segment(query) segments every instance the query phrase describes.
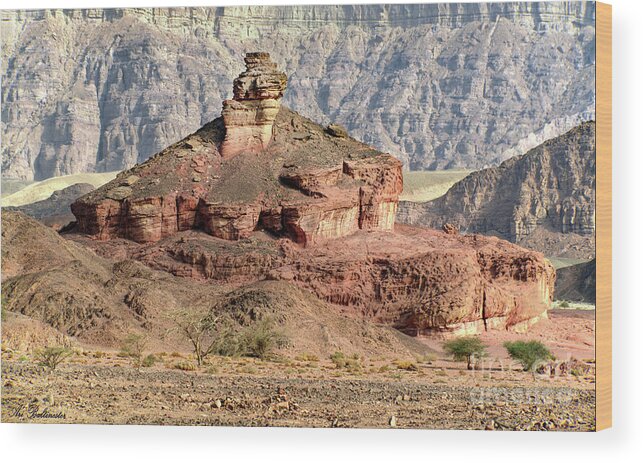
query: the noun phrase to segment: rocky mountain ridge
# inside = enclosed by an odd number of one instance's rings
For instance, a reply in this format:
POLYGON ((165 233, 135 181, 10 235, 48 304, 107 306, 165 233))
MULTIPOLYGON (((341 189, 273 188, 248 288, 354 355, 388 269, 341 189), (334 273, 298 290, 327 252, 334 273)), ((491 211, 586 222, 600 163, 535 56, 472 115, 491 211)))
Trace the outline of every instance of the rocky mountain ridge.
POLYGON ((595 136, 595 123, 591 121, 583 124, 564 134, 542 144, 523 155, 509 159, 498 166, 474 172, 452 186, 445 195, 427 203, 402 203, 398 212, 398 220, 403 223, 428 226, 436 228, 448 222, 462 232, 492 235, 553 255, 594 258, 596 169, 595 136))
POLYGON ((80 172, 122 170, 142 161, 218 116, 244 52, 255 48, 272 52, 291 79, 283 102, 302 115, 324 123, 335 121, 346 127, 352 136, 396 156, 412 169, 477 168, 495 164, 594 117, 594 4, 590 2, 548 2, 544 3, 512 3, 185 8, 2 11, 2 173, 9 178, 37 179, 80 172))

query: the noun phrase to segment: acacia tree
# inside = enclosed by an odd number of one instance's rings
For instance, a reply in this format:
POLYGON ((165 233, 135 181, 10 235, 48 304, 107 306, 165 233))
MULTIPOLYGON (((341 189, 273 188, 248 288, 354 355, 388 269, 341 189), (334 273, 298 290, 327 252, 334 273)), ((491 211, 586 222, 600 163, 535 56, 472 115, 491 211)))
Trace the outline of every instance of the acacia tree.
POLYGON ((213 314, 211 311, 200 309, 180 309, 171 314, 171 318, 179 332, 189 341, 192 346, 196 359, 198 365, 201 366, 205 358, 216 350, 220 336, 217 329, 218 329, 221 317, 213 314))
POLYGON ((467 370, 473 370, 473 360, 477 357, 482 357, 486 355, 486 347, 478 337, 472 336, 468 337, 464 337, 458 338, 445 342, 443 346, 446 352, 447 352, 453 356, 454 360, 459 361, 467 361, 467 370))
POLYGON ((541 364, 554 358, 550 351, 545 345, 538 341, 533 340, 526 342, 523 341, 507 342, 504 345, 512 359, 519 361, 522 365, 525 371, 531 371, 535 375, 535 371, 541 364))
POLYGON ((39 364, 43 366, 48 367, 52 371, 56 369, 58 365, 62 363, 65 359, 69 358, 73 353, 69 348, 62 346, 54 346, 52 347, 48 347, 42 350, 37 351, 35 357, 39 364))
POLYGON ((134 367, 139 371, 143 362, 143 357, 147 344, 147 337, 141 334, 135 333, 131 333, 121 342, 121 353, 130 358, 134 367))

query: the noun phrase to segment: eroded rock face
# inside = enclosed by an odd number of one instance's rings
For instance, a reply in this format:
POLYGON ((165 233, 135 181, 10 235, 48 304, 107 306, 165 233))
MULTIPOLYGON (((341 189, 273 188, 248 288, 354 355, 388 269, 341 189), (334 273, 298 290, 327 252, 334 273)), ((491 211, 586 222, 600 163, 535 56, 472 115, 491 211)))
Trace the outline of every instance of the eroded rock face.
POLYGON ((555 275, 554 268, 541 256, 497 239, 478 236, 458 236, 427 229, 399 227, 395 234, 359 233, 311 250, 289 249, 283 266, 272 273, 275 278, 291 280, 330 302, 349 307, 363 316, 381 323, 391 324, 410 334, 424 334, 442 331, 464 333, 476 333, 489 329, 524 329, 530 323, 545 315, 552 298, 555 275))
MULTIPOLYGON (((273 121, 269 141, 264 145, 255 119, 249 118, 231 126, 225 115, 75 202, 71 208, 77 219, 76 239, 104 254, 136 259, 152 267, 186 277, 216 280, 224 284, 243 285, 266 279, 283 280, 314 293, 319 299, 344 307, 354 315, 416 334, 440 331, 469 333, 496 328, 522 329, 545 315, 553 293, 554 269, 542 256, 496 238, 456 235, 450 227, 443 231, 394 227, 398 199, 402 189, 402 162, 353 139, 336 127, 325 128, 281 106, 273 121), (246 140, 224 155, 226 145, 241 133, 254 133, 251 143, 246 140)), ((234 84, 235 103, 279 100, 281 78, 268 69, 253 68, 253 60, 266 57, 249 54, 248 74, 234 84)), ((232 104, 223 110, 234 111, 232 104)))
POLYGON ((402 223, 427 226, 436 228, 447 222, 466 233, 479 233, 497 236, 551 255, 565 255, 592 258, 594 254, 596 177, 595 172, 595 122, 587 122, 558 137, 551 139, 521 156, 509 159, 499 166, 475 172, 458 182, 443 196, 427 203, 402 202, 397 218, 402 223))
MULTIPOLYGON (((394 233, 379 231, 361 231, 309 247, 296 246, 290 239, 271 239, 257 232, 242 241, 226 241, 195 232, 187 232, 144 246, 130 248, 127 257, 139 260, 149 266, 181 276, 240 285, 264 279, 285 281, 310 291, 322 300, 342 307, 354 316, 393 326, 412 335, 441 332, 467 334, 496 329, 525 330, 534 322, 545 316, 553 295, 555 271, 542 255, 493 237, 456 235, 435 230, 398 226, 394 233)), ((99 254, 114 255, 114 248, 110 243, 73 237, 94 248, 99 254)))
POLYGON ((244 239, 259 228, 304 245, 348 235, 362 229, 392 230, 399 196, 402 190, 402 163, 390 155, 382 153, 345 135, 341 137, 279 105, 287 79, 265 53, 250 53, 246 58, 247 69, 234 83, 234 99, 225 102, 222 116, 183 140, 167 148, 144 163, 118 175, 116 179, 72 204, 78 231, 102 240, 125 238, 141 243, 155 242, 183 230, 198 229, 225 240, 244 239), (275 106, 275 112, 265 119, 261 111, 248 115, 265 103, 275 106))
POLYGON ((230 158, 241 152, 260 152, 268 146, 272 137, 273 123, 279 111, 282 97, 286 86, 287 79, 286 74, 278 70, 276 64, 272 62, 268 53, 256 52, 247 54, 245 58, 246 70, 234 80, 234 98, 223 102, 222 115, 226 132, 224 140, 220 150, 223 158, 230 158))

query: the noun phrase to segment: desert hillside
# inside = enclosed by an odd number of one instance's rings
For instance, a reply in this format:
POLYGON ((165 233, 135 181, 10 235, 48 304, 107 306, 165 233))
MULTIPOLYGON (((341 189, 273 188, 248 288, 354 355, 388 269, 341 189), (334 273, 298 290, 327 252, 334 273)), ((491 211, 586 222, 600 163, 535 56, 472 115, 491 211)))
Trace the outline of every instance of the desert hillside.
POLYGON ((172 313, 183 308, 196 311, 204 309, 231 314, 238 323, 247 324, 258 318, 269 318, 282 326, 289 341, 283 351, 292 355, 303 353, 326 356, 336 351, 347 351, 361 355, 413 356, 431 352, 430 348, 391 328, 382 327, 342 314, 341 310, 286 282, 261 282, 238 289, 220 282, 214 285, 160 271, 153 270, 136 261, 101 258, 85 247, 63 238, 56 232, 19 212, 2 212, 2 276, 3 310, 12 315, 3 326, 3 339, 13 348, 33 349, 46 345, 47 340, 66 338, 86 347, 116 349, 130 332, 145 333, 151 340, 150 349, 185 350, 189 348, 185 340, 176 335, 168 337, 166 333, 172 326, 172 313), (32 337, 33 331, 48 333, 41 340, 32 337), (361 337, 353 336, 360 331, 361 337))
POLYGON ((557 279, 555 287, 555 295, 556 299, 563 301, 583 302, 592 303, 596 303, 596 258, 591 261, 570 266, 557 270, 557 279))

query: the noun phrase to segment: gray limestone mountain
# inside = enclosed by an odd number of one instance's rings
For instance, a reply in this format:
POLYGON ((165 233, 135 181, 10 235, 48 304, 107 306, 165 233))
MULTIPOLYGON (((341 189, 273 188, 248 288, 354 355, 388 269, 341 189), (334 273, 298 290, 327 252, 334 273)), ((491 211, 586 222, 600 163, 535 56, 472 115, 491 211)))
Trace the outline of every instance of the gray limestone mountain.
POLYGON ((554 295, 556 300, 595 303, 596 301, 596 258, 591 261, 570 266, 557 270, 557 275, 554 295))
POLYGON ((479 168, 496 164, 594 117, 595 32, 593 2, 456 4, 187 8, 2 11, 2 177, 33 179, 83 172, 119 170, 133 166, 217 117, 234 78, 242 70, 241 57, 245 51, 269 51, 289 77, 289 86, 282 102, 303 115, 325 124, 333 121, 344 126, 353 137, 399 157, 410 169, 479 168))
POLYGON ((428 226, 437 228, 448 222, 463 232, 495 235, 529 248, 538 250, 548 255, 585 258, 594 258, 596 168, 595 149, 595 122, 586 122, 564 134, 546 142, 523 155, 509 159, 498 166, 474 172, 457 183, 443 196, 427 203, 400 202, 396 219, 402 223, 428 226))

